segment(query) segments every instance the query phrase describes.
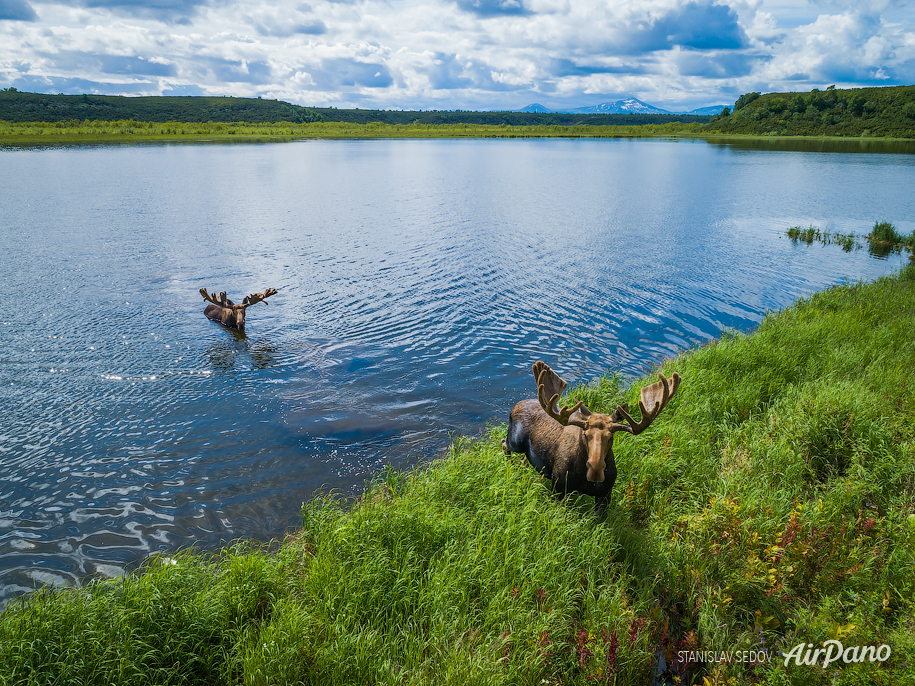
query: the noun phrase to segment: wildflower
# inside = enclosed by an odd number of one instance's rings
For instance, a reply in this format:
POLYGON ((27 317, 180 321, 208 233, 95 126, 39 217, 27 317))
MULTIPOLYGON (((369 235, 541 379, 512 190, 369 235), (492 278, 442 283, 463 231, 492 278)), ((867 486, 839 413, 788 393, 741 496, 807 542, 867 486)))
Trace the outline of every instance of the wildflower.
POLYGON ((575 646, 574 650, 579 654, 580 666, 583 670, 584 668, 586 660, 591 657, 593 653, 589 649, 587 645, 588 641, 588 635, 586 631, 580 628, 576 637, 575 646))
POLYGON ((615 672, 615 664, 617 656, 618 646, 617 632, 614 630, 611 635, 607 661, 607 674, 609 679, 615 672))
POLYGON ((633 618, 633 620, 628 634, 629 646, 630 648, 634 644, 638 637, 639 633, 647 621, 645 617, 641 617, 637 619, 633 618))

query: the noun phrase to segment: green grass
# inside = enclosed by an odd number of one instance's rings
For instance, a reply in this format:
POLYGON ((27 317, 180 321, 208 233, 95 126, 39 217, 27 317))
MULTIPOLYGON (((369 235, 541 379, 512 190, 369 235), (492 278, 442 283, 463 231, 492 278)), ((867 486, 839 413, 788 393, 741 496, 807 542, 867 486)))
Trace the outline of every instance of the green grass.
POLYGON ((786 232, 787 236, 795 241, 800 241, 810 244, 815 240, 825 245, 834 244, 838 244, 847 252, 862 247, 854 233, 829 232, 823 231, 812 225, 805 229, 798 226, 790 227, 786 232))
MULTIPOLYGON (((499 444, 505 425, 494 427, 477 440, 458 439, 444 456, 408 473, 386 471, 352 507, 328 495, 305 505, 301 527, 273 551, 237 546, 214 558, 188 554, 153 558, 139 574, 67 591, 40 591, 8 607, 0 621, 0 684, 650 684, 660 652, 686 683, 837 684, 915 684, 915 375, 915 264, 889 279, 829 288, 785 311, 768 315, 753 334, 729 332, 718 341, 665 362, 660 371, 683 375, 680 391, 649 430, 637 437, 619 436, 615 444, 619 477, 608 511, 595 517, 592 497, 554 499, 543 481, 516 455, 507 461, 499 444), (785 667, 778 655, 803 641, 818 645, 832 636, 849 645, 890 645, 893 654, 884 662, 785 667), (701 667, 676 663, 679 650, 773 650, 772 662, 701 667)), ((597 412, 637 398, 638 387, 655 379, 653 374, 624 388, 616 376, 570 391, 597 412)))
MULTIPOLYGON (((233 122, 169 122, 118 120, 68 120, 49 122, 18 122, 0 121, 0 147, 17 146, 99 144, 142 142, 240 142, 287 141, 307 139, 337 139, 528 138, 696 138, 713 142, 761 139, 771 143, 772 137, 761 137, 757 134, 731 133, 723 134, 709 124, 689 122, 673 122, 661 124, 599 125, 585 124, 563 125, 526 125, 455 123, 422 123, 394 124, 378 122, 361 123, 330 121, 296 123, 283 120, 271 123, 233 122)), ((781 138, 809 138, 813 140, 837 140, 829 136, 807 137, 787 136, 781 138)), ((855 140, 873 142, 873 138, 855 140)))
POLYGON ((55 122, 0 122, 0 145, 67 144, 94 142, 161 141, 190 141, 287 140, 322 138, 337 139, 364 138, 495 138, 560 137, 641 137, 689 135, 698 131, 698 124, 680 123, 609 126, 578 125, 572 126, 550 125, 522 126, 465 124, 389 124, 378 122, 363 124, 342 122, 276 123, 214 122, 190 123, 185 122, 75 121, 55 122))
POLYGON ((908 236, 900 235, 892 223, 885 222, 876 222, 872 230, 866 237, 870 252, 877 255, 886 255, 892 252, 900 252, 903 248, 911 251, 910 258, 915 262, 915 230, 908 236))

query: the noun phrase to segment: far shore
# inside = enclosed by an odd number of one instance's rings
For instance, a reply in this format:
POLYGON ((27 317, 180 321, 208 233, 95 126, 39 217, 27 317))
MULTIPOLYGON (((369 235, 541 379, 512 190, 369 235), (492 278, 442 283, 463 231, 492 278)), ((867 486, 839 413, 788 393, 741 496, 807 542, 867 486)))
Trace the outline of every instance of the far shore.
POLYGON ((782 141, 904 142, 915 140, 910 138, 803 136, 765 136, 711 132, 691 123, 652 124, 623 126, 557 125, 527 126, 456 124, 436 125, 417 124, 397 125, 379 123, 359 124, 336 122, 323 122, 299 124, 284 122, 264 124, 230 123, 202 123, 114 121, 91 121, 74 123, 33 122, 21 123, 0 122, 0 147, 14 147, 44 145, 71 145, 144 142, 155 143, 189 142, 193 143, 278 142, 313 139, 356 139, 507 138, 679 138, 721 142, 732 140, 769 142, 782 141))

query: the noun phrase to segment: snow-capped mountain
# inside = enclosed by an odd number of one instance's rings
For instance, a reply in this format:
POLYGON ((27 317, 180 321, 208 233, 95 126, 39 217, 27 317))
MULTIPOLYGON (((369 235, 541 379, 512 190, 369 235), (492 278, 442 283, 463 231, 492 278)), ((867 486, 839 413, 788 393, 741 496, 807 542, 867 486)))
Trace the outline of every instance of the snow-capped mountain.
POLYGON ((534 103, 515 111, 520 112, 551 113, 555 111, 549 109, 542 105, 538 103, 534 103))
POLYGON ((613 102, 603 103, 593 106, 577 108, 569 111, 573 113, 592 114, 616 114, 623 113, 646 114, 671 114, 667 111, 653 106, 643 102, 635 98, 631 97, 613 102))
POLYGON ((537 102, 515 111, 520 112, 552 113, 585 114, 684 114, 706 116, 718 115, 726 105, 719 105, 700 108, 687 112, 679 112, 675 113, 656 107, 632 97, 585 107, 564 109, 550 109, 537 102))

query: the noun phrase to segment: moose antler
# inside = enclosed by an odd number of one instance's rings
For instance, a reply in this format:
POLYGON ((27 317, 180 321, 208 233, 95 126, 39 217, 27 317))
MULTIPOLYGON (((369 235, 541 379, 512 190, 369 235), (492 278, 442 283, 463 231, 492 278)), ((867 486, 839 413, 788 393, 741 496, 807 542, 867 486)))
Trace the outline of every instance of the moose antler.
POLYGON ((224 291, 220 293, 218 299, 215 293, 208 294, 206 288, 201 288, 198 292, 203 296, 204 300, 212 303, 220 307, 233 307, 235 306, 233 301, 227 298, 227 293, 224 291))
POLYGON ((247 296, 243 300, 243 306, 246 307, 250 306, 259 302, 263 302, 268 305, 266 298, 276 294, 278 291, 273 288, 268 288, 262 293, 253 293, 247 296))
POLYGON ((533 372, 537 383, 539 403, 547 414, 564 426, 571 424, 583 427, 591 413, 581 400, 571 408, 566 406, 559 408, 558 401, 567 384, 564 380, 559 377, 548 365, 541 361, 537 361, 533 366, 533 372))
POLYGON ((641 419, 637 423, 628 412, 628 405, 620 405, 614 414, 618 413, 628 424, 619 425, 619 430, 624 430, 634 435, 641 433, 650 425, 675 394, 680 382, 680 376, 675 371, 669 381, 664 375, 659 373, 659 381, 641 389, 641 397, 639 404, 641 419))

